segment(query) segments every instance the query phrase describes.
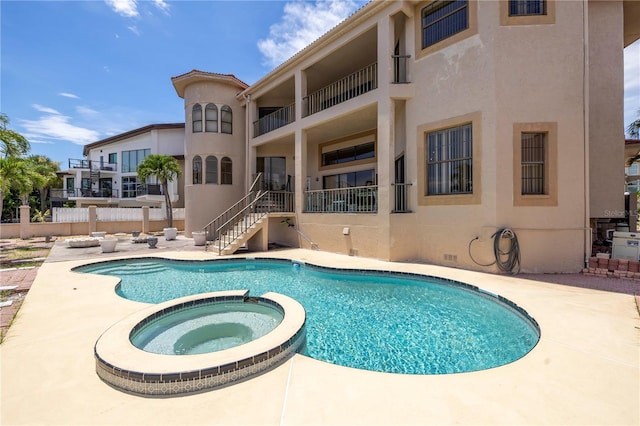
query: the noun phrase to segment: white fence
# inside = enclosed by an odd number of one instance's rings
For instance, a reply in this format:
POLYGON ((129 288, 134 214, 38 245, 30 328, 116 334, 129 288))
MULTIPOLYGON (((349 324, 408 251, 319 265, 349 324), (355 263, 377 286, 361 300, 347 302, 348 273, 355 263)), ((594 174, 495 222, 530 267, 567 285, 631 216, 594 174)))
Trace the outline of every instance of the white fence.
MULTIPOLYGON (((142 208, 96 208, 97 222, 134 221, 143 221, 142 208)), ((89 208, 53 208, 52 217, 52 222, 89 222, 89 208)), ((166 219, 165 209, 161 208, 149 208, 149 220, 162 220, 166 219)), ((173 208, 173 220, 184 220, 185 216, 185 208, 173 208)))

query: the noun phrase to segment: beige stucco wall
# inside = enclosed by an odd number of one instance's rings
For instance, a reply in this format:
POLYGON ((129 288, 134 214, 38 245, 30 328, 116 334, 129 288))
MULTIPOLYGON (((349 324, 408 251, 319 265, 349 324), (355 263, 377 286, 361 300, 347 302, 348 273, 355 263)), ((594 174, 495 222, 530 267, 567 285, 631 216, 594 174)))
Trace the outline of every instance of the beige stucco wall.
POLYGON ((234 85, 209 81, 193 83, 187 86, 184 93, 185 107, 185 205, 186 209, 185 230, 188 236, 191 232, 201 230, 204 226, 244 196, 245 184, 246 144, 245 135, 246 131, 245 112, 238 102, 235 97, 240 89, 234 85), (195 103, 202 103, 204 121, 204 109, 207 103, 216 103, 220 117, 220 108, 224 105, 231 106, 233 114, 233 134, 206 132, 193 133, 191 112, 195 103), (220 162, 223 157, 228 157, 232 160, 233 172, 232 185, 210 184, 193 184, 193 176, 192 169, 193 159, 197 154, 202 158, 203 166, 203 183, 206 176, 206 157, 212 155, 218 158, 218 182, 220 182, 220 162))
POLYGON ((623 37, 623 3, 616 1, 589 1, 588 6, 588 83, 587 90, 588 120, 590 191, 590 217, 612 217, 617 216, 616 212, 624 212, 624 170, 620 165, 624 160, 624 120, 623 116, 624 94, 623 37))

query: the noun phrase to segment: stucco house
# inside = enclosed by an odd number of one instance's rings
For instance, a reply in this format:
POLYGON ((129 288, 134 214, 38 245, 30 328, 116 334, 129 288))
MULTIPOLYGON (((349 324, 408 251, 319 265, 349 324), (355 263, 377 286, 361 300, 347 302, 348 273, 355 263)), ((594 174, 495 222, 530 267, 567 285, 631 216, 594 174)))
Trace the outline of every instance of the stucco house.
MULTIPOLYGON (((85 145, 83 149, 83 159, 69 159, 68 168, 60 173, 63 181, 63 189, 52 192, 52 201, 75 201, 77 207, 85 207, 89 205, 95 205, 99 207, 139 207, 144 206, 159 207, 165 202, 160 185, 152 180, 148 182, 140 182, 137 176, 137 166, 148 154, 161 154, 175 157, 184 169, 184 122, 171 124, 152 124, 85 145)), ((168 184, 173 207, 184 207, 184 183, 182 177, 168 184)))
MULTIPOLYGON (((179 198, 186 208, 185 227, 186 235, 205 229, 209 241, 222 253, 230 253, 243 243, 265 250, 271 242, 393 261, 419 261, 478 270, 496 271, 496 246, 518 253, 522 272, 575 272, 581 270, 604 223, 625 218, 624 201, 623 49, 640 37, 640 1, 555 0, 441 1, 373 1, 250 86, 231 75, 194 70, 172 78, 174 88, 185 104, 185 129, 176 129, 175 140, 183 139, 182 150, 166 151, 149 142, 150 151, 184 156, 183 194, 179 198)), ((131 138, 119 136, 87 146, 90 160, 109 163, 109 150, 131 138)))

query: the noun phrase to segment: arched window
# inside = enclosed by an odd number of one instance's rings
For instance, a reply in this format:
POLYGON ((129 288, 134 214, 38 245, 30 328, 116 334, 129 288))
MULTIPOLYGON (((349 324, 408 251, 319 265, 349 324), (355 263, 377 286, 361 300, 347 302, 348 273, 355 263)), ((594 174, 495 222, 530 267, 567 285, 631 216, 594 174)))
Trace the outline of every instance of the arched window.
POLYGON ((195 104, 192 109, 192 131, 195 132, 202 132, 202 106, 199 104, 195 104))
POLYGON ((202 160, 200 156, 195 156, 193 159, 193 184, 201 184, 202 182, 202 160))
POLYGON ((228 105, 224 105, 221 109, 221 133, 232 134, 232 110, 228 105))
POLYGON ((221 184, 232 184, 232 160, 228 157, 223 157, 221 160, 221 184))
POLYGON ((208 103, 205 108, 205 122, 206 120, 205 129, 206 132, 218 132, 218 110, 216 105, 212 103, 208 103))
POLYGON ((206 179, 205 183, 210 184, 218 184, 218 162, 217 157, 213 156, 208 156, 205 161, 206 169, 206 179))

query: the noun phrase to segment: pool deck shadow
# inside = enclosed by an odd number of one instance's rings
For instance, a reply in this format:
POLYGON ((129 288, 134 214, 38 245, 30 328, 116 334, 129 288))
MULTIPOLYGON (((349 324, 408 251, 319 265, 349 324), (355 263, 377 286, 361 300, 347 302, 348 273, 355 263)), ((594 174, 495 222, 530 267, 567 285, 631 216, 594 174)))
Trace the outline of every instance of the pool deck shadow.
POLYGON ((395 270, 440 276, 472 284, 505 297, 522 307, 539 322, 542 338, 530 353, 512 364, 479 372, 430 376, 405 375, 371 372, 338 366, 297 355, 281 365, 250 380, 213 391, 172 398, 147 398, 123 393, 103 383, 96 374, 93 348, 99 336, 115 323, 149 305, 119 298, 113 291, 117 278, 70 272, 73 267, 93 261, 142 256, 152 256, 182 259, 218 259, 188 239, 164 242, 161 237, 158 250, 125 243, 112 254, 69 248, 57 243, 42 267, 1 347, 0 424, 53 424, 76 425, 103 424, 247 424, 264 425, 351 424, 367 425, 378 424, 573 424, 640 425, 640 318, 634 297, 624 292, 604 291, 508 276, 488 274, 429 265, 386 262, 300 249, 254 253, 250 256, 295 259, 329 267, 395 270))

